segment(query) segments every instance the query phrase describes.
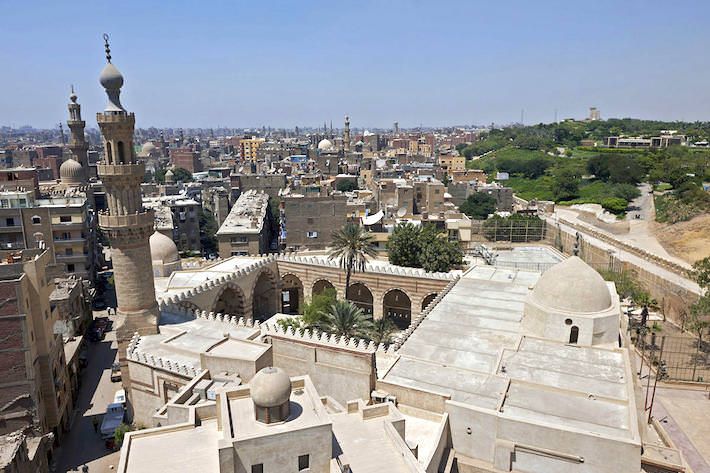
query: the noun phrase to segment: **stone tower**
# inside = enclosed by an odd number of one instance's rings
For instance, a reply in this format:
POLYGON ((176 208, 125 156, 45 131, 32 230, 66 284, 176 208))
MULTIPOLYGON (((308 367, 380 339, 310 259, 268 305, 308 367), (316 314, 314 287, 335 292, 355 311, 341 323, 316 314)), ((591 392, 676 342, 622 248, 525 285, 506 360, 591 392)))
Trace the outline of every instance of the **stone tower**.
POLYGON ((107 63, 100 76, 100 82, 106 91, 108 102, 104 111, 97 114, 97 121, 102 134, 105 153, 103 161, 98 166, 98 174, 104 184, 109 211, 99 216, 99 225, 110 240, 119 319, 117 334, 120 358, 124 365, 126 346, 135 332, 142 334, 153 334, 158 332, 159 312, 155 296, 149 240, 154 228, 154 216, 152 211, 143 209, 140 185, 145 173, 144 164, 137 161, 133 143, 135 116, 124 109, 120 102, 120 93, 124 78, 111 61, 108 38, 105 34, 107 63))
POLYGON ((346 153, 350 151, 350 121, 349 116, 345 115, 345 120, 343 138, 343 144, 344 150, 346 153))
POLYGON ((72 85, 71 91, 70 102, 68 105, 69 117, 67 124, 71 132, 69 148, 74 158, 82 167, 84 171, 84 183, 88 182, 88 160, 87 156, 88 144, 85 139, 84 128, 85 130, 85 121, 82 120, 81 113, 81 106, 77 102, 77 96, 72 85))

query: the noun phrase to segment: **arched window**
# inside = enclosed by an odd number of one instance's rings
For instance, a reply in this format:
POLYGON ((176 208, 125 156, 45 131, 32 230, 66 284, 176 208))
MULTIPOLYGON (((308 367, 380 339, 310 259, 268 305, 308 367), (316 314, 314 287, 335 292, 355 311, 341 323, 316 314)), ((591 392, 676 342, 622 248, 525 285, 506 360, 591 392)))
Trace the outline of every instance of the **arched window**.
POLYGON ((117 144, 118 156, 119 164, 126 164, 125 160, 125 156, 124 145, 122 141, 119 141, 117 144))
POLYGON ((41 224, 41 217, 36 215, 34 216, 32 216, 32 224, 36 225, 41 224))
POLYGON ((112 144, 109 142, 107 142, 105 148, 106 148, 107 162, 109 164, 114 164, 113 161, 112 144))
POLYGON ((578 341, 579 332, 579 328, 576 326, 572 326, 570 332, 569 343, 572 344, 576 344, 578 341))

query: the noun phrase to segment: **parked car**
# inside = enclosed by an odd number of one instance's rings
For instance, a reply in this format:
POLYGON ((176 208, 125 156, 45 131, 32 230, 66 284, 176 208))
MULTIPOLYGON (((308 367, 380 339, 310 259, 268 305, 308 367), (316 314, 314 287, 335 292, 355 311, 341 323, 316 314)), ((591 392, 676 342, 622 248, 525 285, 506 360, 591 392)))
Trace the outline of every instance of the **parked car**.
POLYGON ((112 440, 115 432, 118 427, 124 421, 125 410, 122 403, 112 403, 107 406, 106 412, 103 417, 100 429, 102 439, 108 440, 112 440))
POLYGON ((121 381, 121 373, 120 364, 116 362, 112 364, 111 369, 111 374, 110 379, 112 382, 116 382, 121 381))

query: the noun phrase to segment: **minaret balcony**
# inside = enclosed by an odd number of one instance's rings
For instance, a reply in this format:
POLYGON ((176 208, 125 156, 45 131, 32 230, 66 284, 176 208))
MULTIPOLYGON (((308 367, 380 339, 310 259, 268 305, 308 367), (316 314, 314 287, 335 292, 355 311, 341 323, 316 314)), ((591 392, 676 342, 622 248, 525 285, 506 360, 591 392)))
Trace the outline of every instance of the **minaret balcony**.
POLYGON ((128 215, 119 215, 99 214, 99 225, 103 228, 116 228, 154 226, 154 214, 152 210, 148 210, 140 213, 128 215))
POLYGON ((127 118, 135 121, 135 116, 133 112, 118 111, 113 112, 101 112, 97 113, 97 122, 102 123, 109 123, 113 122, 116 123, 120 123, 125 122, 127 118))
POLYGON ((130 164, 98 164, 97 167, 98 174, 100 178, 108 177, 137 176, 143 177, 145 174, 145 164, 141 162, 142 163, 130 164))

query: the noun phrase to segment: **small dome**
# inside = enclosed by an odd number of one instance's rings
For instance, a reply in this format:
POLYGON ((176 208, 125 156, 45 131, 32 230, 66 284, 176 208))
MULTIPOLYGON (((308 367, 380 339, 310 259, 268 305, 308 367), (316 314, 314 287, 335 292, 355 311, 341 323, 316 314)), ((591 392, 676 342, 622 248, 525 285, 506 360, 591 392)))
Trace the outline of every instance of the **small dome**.
POLYGON ((539 279, 530 295, 538 304, 555 309, 571 312, 584 313, 599 312, 608 309, 612 304, 611 294, 607 285, 601 275, 577 256, 572 256, 550 268, 539 279))
POLYGON ((332 150, 334 146, 332 142, 331 141, 327 139, 322 139, 318 144, 318 150, 324 151, 328 151, 332 150))
POLYGON ((119 89, 122 87, 124 80, 122 75, 118 69, 111 63, 107 63, 100 75, 100 82, 103 87, 108 90, 112 90, 119 89))
POLYGON ((179 260, 178 248, 177 247, 173 240, 161 233, 155 231, 151 236, 149 240, 152 261, 161 261, 165 264, 175 262, 179 260))
POLYGON ((60 167, 60 177, 62 182, 69 183, 77 183, 81 182, 83 174, 83 169, 80 163, 75 160, 70 158, 62 163, 60 167))
POLYGON ((156 146, 151 142, 147 142, 142 145, 142 152, 143 154, 148 155, 152 153, 156 148, 156 146))
POLYGON ((279 368, 273 367, 266 367, 258 372, 251 380, 250 385, 251 398, 257 407, 276 407, 281 406, 289 401, 291 393, 291 382, 289 377, 284 371, 279 368))

